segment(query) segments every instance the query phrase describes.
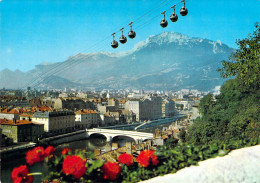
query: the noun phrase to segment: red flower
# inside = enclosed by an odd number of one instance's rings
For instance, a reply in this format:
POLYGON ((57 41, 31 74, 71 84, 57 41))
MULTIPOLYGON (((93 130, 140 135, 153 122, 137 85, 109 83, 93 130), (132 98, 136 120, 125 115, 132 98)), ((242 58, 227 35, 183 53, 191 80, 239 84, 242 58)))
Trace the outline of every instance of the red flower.
POLYGON ((70 174, 74 176, 75 178, 79 178, 84 175, 87 168, 85 167, 86 161, 87 160, 83 160, 81 157, 73 155, 71 156, 66 156, 66 158, 64 160, 62 168, 63 173, 67 175, 70 174))
POLYGON ((156 166, 159 162, 156 155, 154 153, 156 152, 152 150, 143 150, 145 151, 141 151, 141 152, 137 158, 138 159, 136 159, 140 166, 147 167, 152 164, 152 165, 156 166))
POLYGON ((69 148, 63 148, 61 154, 62 155, 67 155, 69 151, 70 153, 71 151, 71 149, 69 148))
POLYGON ((133 156, 131 154, 123 153, 125 154, 121 154, 118 158, 118 162, 124 164, 126 164, 128 166, 133 165, 133 156))
POLYGON ((49 157, 50 156, 54 153, 55 149, 53 146, 49 146, 45 149, 44 154, 45 152, 45 157, 49 157))
POLYGON ((34 163, 43 161, 45 156, 44 148, 40 146, 36 147, 34 149, 30 150, 26 153, 26 161, 29 165, 33 165, 34 163))
POLYGON ((22 165, 18 167, 13 169, 12 173, 11 174, 11 178, 13 181, 13 183, 31 183, 33 180, 33 176, 28 176, 29 172, 29 171, 26 165, 22 165))
POLYGON ((102 168, 102 170, 104 173, 104 179, 116 180, 119 175, 121 172, 121 168, 119 164, 115 162, 114 163, 110 162, 108 162, 104 164, 102 168))

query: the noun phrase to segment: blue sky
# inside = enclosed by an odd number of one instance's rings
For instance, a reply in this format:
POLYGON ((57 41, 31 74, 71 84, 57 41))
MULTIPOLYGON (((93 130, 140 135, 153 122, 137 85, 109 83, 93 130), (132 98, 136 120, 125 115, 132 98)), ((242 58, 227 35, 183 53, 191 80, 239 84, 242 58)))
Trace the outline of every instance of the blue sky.
MULTIPOLYGON (((168 27, 164 29, 160 27, 159 23, 162 18, 160 14, 163 10, 168 10, 171 6, 180 2, 176 0, 0 0, 0 71, 4 69, 27 71, 33 69, 35 65, 45 62, 58 62, 66 60, 68 57, 80 52, 95 52, 99 51, 116 52, 132 49, 136 43, 146 39, 149 35, 156 35, 165 31, 182 33, 192 37, 197 37, 206 38, 214 41, 219 40, 231 47, 236 48, 235 40, 239 38, 244 38, 254 30, 254 23, 260 20, 260 0, 186 0, 186 5, 190 13, 185 17, 180 17, 177 23, 171 23, 169 19, 172 10, 166 11, 166 16, 169 22, 168 27), (133 29, 136 27, 137 38, 130 40, 124 45, 119 45, 119 48, 114 50, 109 46, 112 39, 110 35, 134 20, 133 29), (150 11, 149 16, 141 16, 150 11)), ((177 7, 177 13, 182 5, 180 4, 177 7)), ((127 26, 125 33, 130 30, 127 26)))

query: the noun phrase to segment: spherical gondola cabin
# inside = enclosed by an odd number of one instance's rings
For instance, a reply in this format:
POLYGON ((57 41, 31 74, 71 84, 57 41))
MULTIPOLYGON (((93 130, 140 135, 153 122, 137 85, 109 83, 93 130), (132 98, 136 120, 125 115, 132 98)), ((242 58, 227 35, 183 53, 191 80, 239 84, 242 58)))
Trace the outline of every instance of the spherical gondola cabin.
POLYGON ((136 37, 136 35, 135 31, 132 30, 132 26, 133 22, 131 22, 129 23, 130 29, 130 30, 128 34, 128 36, 131 40, 132 39, 136 37))
POLYGON ((171 13, 170 20, 173 22, 177 22, 178 18, 178 15, 174 13, 172 15, 171 13))
POLYGON ((128 37, 132 39, 136 37, 136 35, 135 31, 131 30, 130 30, 128 34, 128 37))
POLYGON ((119 29, 122 31, 122 34, 119 40, 121 42, 119 43, 125 44, 127 42, 127 38, 123 35, 123 30, 125 28, 121 28, 123 29, 119 29))
POLYGON ((168 22, 165 18, 165 13, 166 11, 165 11, 160 14, 164 14, 164 18, 162 19, 160 23, 161 27, 165 28, 166 26, 167 28, 168 22))
POLYGON ((127 42, 127 38, 123 35, 122 35, 119 40, 121 42, 119 43, 125 44, 127 42))
POLYGON ((184 3, 184 6, 180 9, 180 13, 182 16, 186 16, 188 14, 188 10, 185 6, 186 2, 185 4, 185 0, 180 1, 184 3))
POLYGON ((115 40, 114 39, 111 43, 112 48, 117 48, 118 46, 118 42, 115 40))
POLYGON ((182 7, 180 10, 180 14, 183 16, 186 16, 188 13, 188 9, 186 7, 182 7))
POLYGON ((171 14, 170 19, 172 22, 177 22, 178 18, 178 16, 175 12, 175 7, 177 5, 174 5, 174 6, 170 7, 174 9, 174 12, 171 14))
POLYGON ((160 23, 161 27, 165 28, 166 26, 167 28, 168 23, 169 22, 165 19, 163 19, 163 21, 162 19, 160 23))
POLYGON ((111 43, 111 47, 113 48, 117 48, 118 46, 118 42, 114 39, 115 37, 115 33, 112 34, 113 38, 113 41, 111 43))

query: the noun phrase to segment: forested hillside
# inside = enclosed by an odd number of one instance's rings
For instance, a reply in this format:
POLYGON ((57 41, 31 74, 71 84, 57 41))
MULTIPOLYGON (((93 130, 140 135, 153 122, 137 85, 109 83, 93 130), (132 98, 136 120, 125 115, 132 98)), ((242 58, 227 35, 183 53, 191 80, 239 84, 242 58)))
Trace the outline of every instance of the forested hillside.
POLYGON ((222 62, 223 67, 218 70, 223 78, 231 78, 222 85, 220 94, 214 98, 212 94, 209 94, 200 101, 199 110, 203 117, 197 119, 190 128, 187 137, 187 141, 193 143, 205 144, 206 143, 229 140, 250 139, 259 137, 260 133, 260 92, 259 88, 260 80, 260 29, 258 24, 255 25, 256 30, 246 38, 238 41, 237 42, 239 49, 231 55, 229 60, 222 62))

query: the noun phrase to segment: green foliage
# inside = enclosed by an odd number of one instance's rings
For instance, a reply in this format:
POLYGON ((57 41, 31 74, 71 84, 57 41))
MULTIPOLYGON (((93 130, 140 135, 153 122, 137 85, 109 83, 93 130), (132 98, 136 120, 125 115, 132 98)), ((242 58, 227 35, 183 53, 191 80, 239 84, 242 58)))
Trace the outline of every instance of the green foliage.
POLYGON ((174 173, 183 168, 188 167, 192 165, 197 165, 199 161, 200 161, 219 156, 223 156, 232 150, 248 146, 256 145, 260 143, 260 138, 254 138, 249 140, 224 140, 226 141, 212 143, 208 145, 198 145, 185 143, 181 143, 175 144, 175 142, 170 139, 167 140, 165 145, 161 146, 156 150, 156 154, 160 163, 159 163, 157 167, 145 169, 145 168, 135 165, 131 167, 124 167, 121 176, 123 178, 122 182, 127 183, 132 183, 137 182, 158 176, 163 175, 170 173, 174 173))
POLYGON ((220 70, 223 77, 227 77, 236 76, 236 77, 225 82, 222 86, 220 91, 220 95, 216 96, 216 100, 214 100, 213 95, 209 94, 202 99, 199 106, 199 111, 202 115, 202 117, 195 120, 194 124, 189 128, 186 140, 191 143, 204 144, 210 144, 208 143, 223 141, 227 139, 236 140, 243 139, 258 138, 260 135, 260 110, 259 106, 260 96, 259 84, 260 80, 260 72, 259 68, 260 62, 260 36, 258 24, 256 27, 256 31, 246 39, 240 40, 237 41, 239 48, 231 57, 233 61, 223 61, 223 68, 220 70))
POLYGON ((199 108, 199 112, 204 116, 209 114, 211 111, 215 103, 214 101, 213 94, 210 93, 204 97, 200 102, 199 108))
POLYGON ((236 52, 232 54, 229 61, 223 61, 222 63, 223 67, 220 69, 222 77, 227 78, 234 76, 236 76, 238 81, 242 88, 246 89, 250 88, 252 90, 259 89, 260 79, 260 71, 259 73, 260 67, 260 29, 258 24, 257 22, 255 26, 256 30, 253 33, 248 36, 248 38, 236 41, 239 48, 236 52))

